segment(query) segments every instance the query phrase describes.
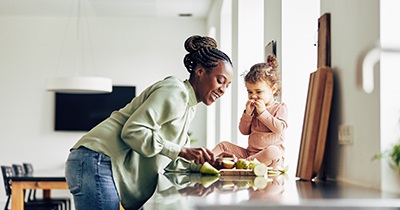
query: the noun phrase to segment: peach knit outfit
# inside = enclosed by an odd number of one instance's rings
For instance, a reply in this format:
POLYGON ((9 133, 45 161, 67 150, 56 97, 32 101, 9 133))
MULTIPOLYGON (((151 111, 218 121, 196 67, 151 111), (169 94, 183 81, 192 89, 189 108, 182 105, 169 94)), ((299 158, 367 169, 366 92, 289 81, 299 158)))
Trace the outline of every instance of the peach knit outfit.
POLYGON ((244 158, 250 160, 256 159, 259 161, 264 163, 268 166, 275 167, 279 165, 283 167, 285 146, 283 145, 285 138, 284 132, 288 126, 287 123, 287 118, 288 112, 286 104, 274 101, 271 105, 267 106, 265 111, 258 116, 254 112, 251 116, 243 112, 239 125, 239 130, 244 135, 249 135, 248 140, 248 148, 243 148, 230 142, 224 141, 217 144, 213 151, 217 156, 223 152, 228 152, 234 154, 238 158, 244 158))

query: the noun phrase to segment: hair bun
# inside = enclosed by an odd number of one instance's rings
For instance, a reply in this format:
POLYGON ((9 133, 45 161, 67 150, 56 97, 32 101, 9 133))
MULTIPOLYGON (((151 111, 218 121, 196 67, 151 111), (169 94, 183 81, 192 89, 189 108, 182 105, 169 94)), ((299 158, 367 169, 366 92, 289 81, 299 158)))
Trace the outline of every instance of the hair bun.
POLYGON ((267 64, 273 67, 273 68, 277 68, 279 64, 278 63, 277 59, 276 58, 273 54, 269 54, 268 56, 267 54, 267 60, 266 58, 267 62, 265 63, 269 63, 267 64))
POLYGON ((196 52, 197 51, 202 48, 217 48, 217 43, 213 38, 204 36, 197 35, 193 35, 186 40, 184 44, 185 49, 190 53, 196 52))

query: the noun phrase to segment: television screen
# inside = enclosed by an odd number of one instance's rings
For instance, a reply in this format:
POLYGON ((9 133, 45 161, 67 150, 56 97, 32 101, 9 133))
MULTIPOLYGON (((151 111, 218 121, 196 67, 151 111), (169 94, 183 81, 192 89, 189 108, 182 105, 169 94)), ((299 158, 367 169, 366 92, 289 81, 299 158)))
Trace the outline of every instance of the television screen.
POLYGON ((55 96, 55 131, 88 131, 109 116, 114 111, 123 107, 133 99, 136 93, 135 86, 113 86, 113 90, 111 93, 103 94, 78 94, 56 93, 55 96))

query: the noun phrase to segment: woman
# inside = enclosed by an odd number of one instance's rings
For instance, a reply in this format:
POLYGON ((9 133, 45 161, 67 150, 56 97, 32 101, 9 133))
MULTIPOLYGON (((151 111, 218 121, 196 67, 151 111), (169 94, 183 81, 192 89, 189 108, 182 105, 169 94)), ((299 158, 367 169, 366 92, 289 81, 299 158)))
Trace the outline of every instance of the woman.
POLYGON ((196 105, 200 102, 209 105, 223 95, 231 82, 233 75, 233 67, 230 58, 224 53, 217 49, 217 42, 212 38, 195 35, 188 38, 184 45, 188 53, 184 58, 184 64, 190 75, 188 80, 183 81, 171 76, 157 82, 146 89, 123 108, 114 112, 105 120, 95 127, 80 139, 72 148, 66 164, 66 179, 70 190, 74 198, 76 210, 104 209, 108 210, 119 209, 119 202, 126 209, 139 209, 152 195, 156 187, 158 172, 163 170, 171 161, 181 158, 191 161, 195 164, 201 164, 205 162, 215 163, 216 158, 212 152, 206 148, 189 148, 183 146, 190 140, 187 134, 190 123, 194 116, 196 105))

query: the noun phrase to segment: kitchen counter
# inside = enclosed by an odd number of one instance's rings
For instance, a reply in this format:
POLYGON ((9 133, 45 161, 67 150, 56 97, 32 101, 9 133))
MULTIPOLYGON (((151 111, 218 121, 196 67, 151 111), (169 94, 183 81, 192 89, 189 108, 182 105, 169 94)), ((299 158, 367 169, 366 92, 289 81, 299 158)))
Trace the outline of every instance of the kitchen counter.
POLYGON ((302 181, 284 174, 277 175, 266 178, 262 177, 246 176, 207 176, 195 173, 189 174, 166 173, 159 175, 159 181, 157 190, 150 200, 144 205, 144 210, 196 210, 217 209, 215 210, 256 209, 331 209, 400 209, 400 195, 388 193, 384 193, 377 190, 360 187, 333 181, 302 181))

